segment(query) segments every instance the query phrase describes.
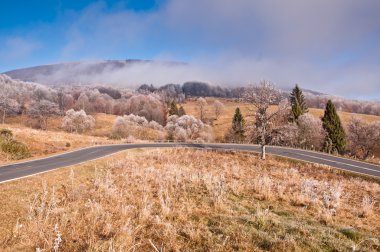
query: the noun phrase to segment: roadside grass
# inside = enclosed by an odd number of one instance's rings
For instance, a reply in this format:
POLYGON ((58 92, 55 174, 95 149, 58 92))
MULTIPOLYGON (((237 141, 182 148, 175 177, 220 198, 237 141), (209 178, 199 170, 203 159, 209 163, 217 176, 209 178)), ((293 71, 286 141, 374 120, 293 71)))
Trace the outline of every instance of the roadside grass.
MULTIPOLYGON (((32 158, 35 158, 54 154, 72 150, 77 148, 102 144, 120 143, 123 141, 117 140, 111 140, 105 137, 99 137, 87 135, 82 135, 60 131, 48 131, 32 129, 25 126, 22 126, 5 124, 0 126, 2 128, 10 129, 13 133, 14 139, 25 144, 28 148, 32 158)), ((15 162, 7 155, 1 152, 0 157, 0 165, 11 162, 15 162)), ((29 159, 23 159, 24 161, 29 159)))
POLYGON ((234 251, 352 251, 354 247, 359 251, 379 251, 380 226, 379 206, 380 184, 375 181, 368 181, 357 177, 341 176, 332 170, 301 162, 293 162, 269 156, 267 161, 260 160, 257 155, 250 153, 179 149, 166 149, 131 150, 98 160, 0 185, 0 250, 8 251, 41 249, 63 251, 234 251))

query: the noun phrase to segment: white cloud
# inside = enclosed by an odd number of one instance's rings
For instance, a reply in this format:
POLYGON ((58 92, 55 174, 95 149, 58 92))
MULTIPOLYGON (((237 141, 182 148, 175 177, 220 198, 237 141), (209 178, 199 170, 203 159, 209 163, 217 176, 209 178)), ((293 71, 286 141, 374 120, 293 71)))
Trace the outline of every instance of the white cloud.
POLYGON ((107 82, 134 85, 138 83, 148 83, 163 84, 171 82, 178 83, 188 80, 199 80, 232 85, 242 84, 259 80, 263 78, 272 80, 280 86, 291 86, 297 83, 306 88, 352 97, 373 97, 373 93, 380 94, 380 75, 378 74, 380 53, 380 2, 376 0, 310 0, 306 1, 292 0, 277 1, 273 0, 168 0, 165 5, 155 11, 135 12, 125 9, 110 8, 103 2, 97 3, 78 13, 67 16, 64 38, 65 43, 61 50, 59 61, 70 59, 95 58, 102 59, 117 58, 121 59, 133 57, 187 61, 191 65, 172 68, 161 66, 146 65, 122 70, 82 77, 107 82))

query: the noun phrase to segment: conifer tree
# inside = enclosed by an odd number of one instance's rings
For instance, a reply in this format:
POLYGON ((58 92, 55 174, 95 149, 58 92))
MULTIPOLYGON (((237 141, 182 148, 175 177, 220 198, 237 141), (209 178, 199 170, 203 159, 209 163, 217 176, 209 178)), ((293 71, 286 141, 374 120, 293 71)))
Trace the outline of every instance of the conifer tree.
POLYGON ((291 111, 293 112, 291 113, 292 117, 291 120, 293 121, 297 121, 300 116, 308 112, 308 110, 306 106, 305 99, 301 89, 299 87, 297 83, 290 95, 291 111))
POLYGON ((232 125, 227 137, 228 139, 233 141, 234 142, 241 142, 244 140, 245 136, 245 121, 243 116, 240 111, 240 109, 241 108, 237 107, 232 121, 232 125))
POLYGON ((184 115, 186 115, 186 113, 182 105, 181 105, 178 111, 178 116, 180 117, 184 115))
POLYGON ((327 134, 326 133, 325 147, 325 151, 330 152, 334 152, 343 153, 345 149, 346 143, 346 134, 343 128, 342 124, 338 115, 335 107, 331 100, 328 100, 324 114, 323 119, 322 117, 323 127, 327 134))
POLYGON ((170 104, 170 107, 168 113, 169 111, 169 116, 174 115, 179 115, 179 113, 176 102, 174 101, 173 100, 170 104))

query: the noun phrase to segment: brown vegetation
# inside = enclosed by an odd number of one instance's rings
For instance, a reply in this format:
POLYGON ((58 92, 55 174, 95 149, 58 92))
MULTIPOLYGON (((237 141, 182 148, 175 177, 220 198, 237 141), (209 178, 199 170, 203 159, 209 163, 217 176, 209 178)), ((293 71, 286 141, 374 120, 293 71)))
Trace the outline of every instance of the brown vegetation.
MULTIPOLYGON (((14 140, 22 143, 27 146, 32 157, 39 157, 67 151, 78 148, 100 144, 120 143, 120 141, 107 139, 108 137, 93 136, 103 131, 102 129, 94 130, 92 131, 94 135, 80 135, 73 133, 69 133, 61 131, 48 131, 32 129, 21 125, 12 125, 6 124, 1 126, 1 128, 5 128, 11 130, 14 136, 14 140)), ((13 157, 0 151, 0 164, 4 164, 12 161, 13 157)), ((108 135, 111 131, 110 128, 106 134, 108 135)), ((110 121, 110 125, 109 129, 112 124, 110 121)))
POLYGON ((65 169, 15 182, 0 185, 1 248, 6 251, 44 249, 48 251, 58 248, 62 251, 187 251, 191 250, 214 251, 324 251, 349 251, 354 247, 361 251, 375 251, 380 248, 375 238, 380 236, 380 215, 374 214, 380 210, 379 202, 380 188, 379 183, 343 175, 334 170, 307 164, 271 158, 264 162, 255 155, 246 153, 230 153, 181 149, 129 151, 127 155, 118 153, 118 158, 110 158, 85 165, 75 169, 65 169), (11 200, 7 195, 13 195, 11 200))

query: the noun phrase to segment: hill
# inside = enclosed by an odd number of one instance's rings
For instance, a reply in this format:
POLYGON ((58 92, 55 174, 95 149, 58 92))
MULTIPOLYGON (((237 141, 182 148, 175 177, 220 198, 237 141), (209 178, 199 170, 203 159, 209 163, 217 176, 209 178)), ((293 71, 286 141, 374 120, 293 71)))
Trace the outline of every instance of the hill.
POLYGON ((85 85, 108 83, 121 85, 123 83, 112 83, 114 78, 112 76, 115 72, 127 70, 133 66, 145 66, 160 67, 164 66, 167 67, 184 65, 184 63, 177 62, 145 60, 127 59, 129 60, 115 60, 93 61, 71 62, 37 66, 13 70, 5 72, 4 73, 12 78, 27 81, 36 82, 47 85, 76 85, 80 84, 85 85))

